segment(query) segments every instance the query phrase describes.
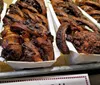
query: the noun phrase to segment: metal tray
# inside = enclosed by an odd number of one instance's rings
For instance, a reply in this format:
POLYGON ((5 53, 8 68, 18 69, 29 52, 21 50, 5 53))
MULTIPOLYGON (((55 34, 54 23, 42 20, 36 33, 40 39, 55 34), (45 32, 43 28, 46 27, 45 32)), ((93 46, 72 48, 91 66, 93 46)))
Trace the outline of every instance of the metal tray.
POLYGON ((92 70, 100 69, 100 63, 92 63, 90 64, 85 64, 79 65, 65 66, 52 67, 46 68, 31 69, 28 69, 18 70, 14 72, 8 72, 0 73, 0 80, 4 79, 15 78, 23 77, 36 76, 44 75, 59 74, 60 73, 61 74, 62 73, 66 73, 70 72, 72 75, 73 72, 77 72, 80 73, 81 71, 85 71, 87 74, 89 69, 89 72, 92 72, 92 70))

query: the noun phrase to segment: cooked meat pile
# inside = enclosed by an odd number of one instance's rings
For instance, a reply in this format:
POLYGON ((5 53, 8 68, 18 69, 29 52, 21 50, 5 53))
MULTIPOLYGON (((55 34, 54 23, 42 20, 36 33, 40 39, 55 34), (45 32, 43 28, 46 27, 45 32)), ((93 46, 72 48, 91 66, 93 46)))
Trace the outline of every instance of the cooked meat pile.
POLYGON ((50 32, 48 28, 48 25, 46 13, 46 8, 43 0, 19 0, 21 1, 17 1, 15 4, 11 4, 8 10, 10 12, 6 14, 3 20, 4 24, 4 29, 2 33, 3 42, 2 45, 3 48, 2 53, 2 58, 3 56, 6 60, 21 61, 35 61, 33 62, 44 61, 52 60, 54 59, 54 55, 52 41, 53 43, 53 37, 50 32))
POLYGON ((3 9, 3 0, 0 0, 0 20, 1 18, 1 13, 3 9))
POLYGON ((58 30, 57 33, 56 38, 56 42, 59 49, 63 54, 65 54, 69 53, 69 50, 67 45, 66 44, 66 40, 67 40, 73 43, 73 44, 78 51, 78 52, 82 53, 93 54, 91 53, 95 54, 93 53, 98 54, 100 54, 100 35, 99 31, 100 31, 94 24, 84 18, 82 14, 75 4, 71 1, 73 0, 51 0, 51 2, 55 11, 56 14, 61 24, 61 25, 58 30), (92 30, 94 32, 92 32, 88 30, 92 30), (87 27, 90 29, 85 28, 87 27))
POLYGON ((97 0, 97 2, 95 2, 92 0, 86 0, 84 1, 78 2, 78 5, 91 16, 95 19, 100 23, 100 0, 97 0))
POLYGON ((91 53, 94 54, 92 53, 99 54, 100 54, 100 33, 97 34, 93 32, 83 31, 81 32, 75 33, 73 36, 73 41, 71 41, 75 44, 74 45, 78 51, 83 53, 87 53, 87 52, 91 54, 91 53))

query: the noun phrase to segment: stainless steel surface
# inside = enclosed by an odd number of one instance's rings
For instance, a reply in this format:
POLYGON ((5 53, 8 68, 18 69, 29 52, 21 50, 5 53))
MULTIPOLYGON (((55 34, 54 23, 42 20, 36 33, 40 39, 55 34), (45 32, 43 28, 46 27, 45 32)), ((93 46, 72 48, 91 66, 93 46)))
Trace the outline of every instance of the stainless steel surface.
POLYGON ((95 69, 99 69, 100 67, 100 63, 92 63, 94 64, 89 64, 79 65, 67 66, 55 67, 45 68, 35 69, 25 70, 12 72, 2 73, 0 73, 0 79, 14 78, 19 77, 32 76, 40 75, 47 74, 59 73, 64 72, 71 72, 75 71, 73 72, 77 71, 90 70, 95 69))

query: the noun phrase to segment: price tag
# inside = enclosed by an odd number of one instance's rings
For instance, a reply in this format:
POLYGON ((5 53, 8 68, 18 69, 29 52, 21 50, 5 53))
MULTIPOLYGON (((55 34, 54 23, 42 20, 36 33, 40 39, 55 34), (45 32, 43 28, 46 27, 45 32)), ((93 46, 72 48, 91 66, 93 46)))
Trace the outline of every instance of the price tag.
POLYGON ((3 85, 90 85, 89 79, 87 74, 82 74, 80 75, 72 75, 58 76, 46 77, 42 77, 32 78, 24 79, 20 80, 22 79, 18 80, 20 79, 14 80, 10 80, 5 82, 12 82, 14 83, 10 83, 0 84, 3 85))

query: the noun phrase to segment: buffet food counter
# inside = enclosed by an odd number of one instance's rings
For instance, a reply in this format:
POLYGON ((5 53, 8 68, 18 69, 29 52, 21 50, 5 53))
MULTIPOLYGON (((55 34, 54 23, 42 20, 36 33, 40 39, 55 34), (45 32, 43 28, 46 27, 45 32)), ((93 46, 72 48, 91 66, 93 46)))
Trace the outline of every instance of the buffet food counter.
POLYGON ((47 76, 63 74, 61 75, 72 74, 77 74, 88 73, 90 77, 90 80, 93 80, 93 76, 96 74, 99 74, 98 70, 100 69, 100 5, 98 0, 98 3, 90 0, 89 1, 67 0, 17 0, 8 0, 4 0, 4 5, 1 5, 1 11, 3 7, 3 10, 1 14, 0 31, 0 77, 1 81, 6 79, 21 78, 37 76, 49 75, 47 76))

